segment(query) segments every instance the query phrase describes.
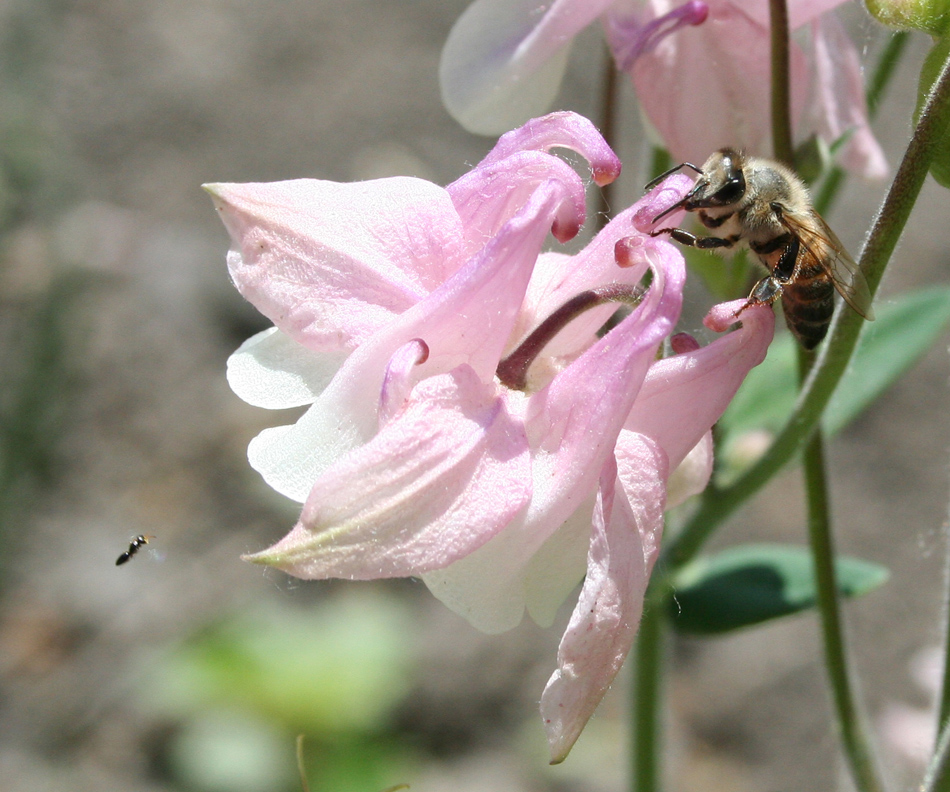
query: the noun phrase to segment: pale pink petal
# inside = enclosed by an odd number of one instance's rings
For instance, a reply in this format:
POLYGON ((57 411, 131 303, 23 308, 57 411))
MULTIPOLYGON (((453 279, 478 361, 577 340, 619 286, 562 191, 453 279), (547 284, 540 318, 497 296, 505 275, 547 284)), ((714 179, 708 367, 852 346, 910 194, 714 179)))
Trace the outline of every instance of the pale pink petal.
POLYGON ((640 621, 644 596, 662 533, 667 465, 663 451, 647 438, 641 438, 638 452, 624 460, 633 466, 633 474, 639 481, 636 499, 630 500, 622 487, 617 486, 618 463, 611 460, 604 466, 590 544, 587 574, 580 596, 558 651, 557 668, 542 694, 541 713, 548 736, 552 762, 560 762, 565 758, 620 669, 630 649, 640 621))
POLYGON ((453 26, 443 50, 439 71, 443 102, 451 114, 469 131, 484 134, 497 134, 547 110, 558 92, 572 38, 609 7, 612 0, 475 0, 453 26))
POLYGON ((484 382, 493 382, 496 366, 519 309, 533 265, 546 235, 545 227, 565 196, 557 183, 540 185, 526 205, 481 251, 444 284, 390 322, 349 356, 335 377, 297 424, 265 430, 252 441, 247 452, 250 462, 274 490, 302 502, 319 475, 338 458, 370 439, 378 429, 377 410, 386 369, 397 350, 415 339, 421 339, 430 350, 426 362, 416 368, 416 380, 448 371, 460 364, 469 364, 484 382))
POLYGON ((839 154, 839 160, 845 168, 868 178, 883 178, 888 170, 885 157, 869 126, 861 65, 859 55, 851 39, 838 19, 830 14, 812 23, 812 75, 809 99, 802 123, 800 137, 809 132, 815 132, 830 145, 846 134, 850 135, 839 154))
MULTIPOLYGON (((642 109, 675 160, 702 164, 711 152, 726 146, 741 148, 760 155, 767 155, 771 150, 769 81, 762 78, 769 73, 769 28, 746 14, 746 7, 724 2, 711 2, 708 19, 701 25, 681 30, 638 59, 632 68, 632 78, 642 109)), ((791 56, 793 115, 797 116, 803 106, 807 84, 807 72, 803 52, 793 41, 791 56)), ((672 3, 653 0, 648 4, 656 17, 668 11, 672 3)))
POLYGON ((564 160, 539 152, 521 152, 499 162, 472 170, 448 188, 453 190, 453 199, 465 228, 465 253, 472 256, 501 229, 522 207, 541 183, 557 182, 565 192, 566 199, 561 204, 549 227, 553 235, 562 243, 574 237, 585 220, 586 205, 585 186, 576 172, 564 160))
MULTIPOLYGON (((541 256, 531 279, 523 310, 512 338, 519 341, 532 329, 570 299, 582 291, 612 283, 638 284, 653 261, 661 260, 670 250, 668 240, 645 235, 655 227, 654 218, 683 197, 693 184, 693 180, 684 174, 674 174, 633 205, 622 211, 603 228, 581 252, 572 257, 549 253, 541 256), (618 246, 622 246, 622 266, 618 259, 618 246)), ((552 340, 545 350, 545 356, 569 358, 589 346, 596 332, 616 309, 616 304, 589 311, 576 319, 552 340)), ((675 213, 664 219, 675 223, 681 213, 675 213)))
POLYGON ((379 401, 378 418, 380 429, 403 409, 409 398, 414 380, 414 369, 428 358, 429 352, 428 346, 419 339, 413 339, 395 352, 386 369, 379 401))
MULTIPOLYGON (((554 148, 564 148, 578 153, 589 162, 595 183, 603 186, 615 180, 621 172, 621 162, 592 122, 583 116, 570 111, 559 111, 529 120, 520 127, 502 135, 489 153, 475 169, 499 162, 521 151, 536 151, 549 152, 554 148)), ((446 189, 455 197, 452 184, 446 189)))
POLYGON ((588 349, 541 391, 531 397, 525 423, 532 448, 536 449, 534 462, 535 492, 527 519, 534 524, 534 536, 545 540, 577 507, 586 494, 594 489, 598 472, 611 454, 618 434, 639 395, 640 388, 660 343, 669 335, 679 316, 685 272, 682 256, 674 247, 668 245, 654 249, 653 281, 642 303, 614 329, 588 349))
POLYGON ((620 161, 590 121, 573 112, 558 112, 530 120, 521 127, 505 134, 478 165, 446 188, 465 227, 467 252, 474 253, 519 209, 525 198, 540 182, 554 179, 562 182, 572 197, 572 202, 565 202, 552 228, 555 237, 563 242, 576 234, 584 220, 586 200, 584 183, 570 166, 553 156, 544 156, 554 148, 565 148, 576 152, 588 160, 595 181, 602 185, 614 180, 620 173, 620 161))
MULTIPOLYGON (((636 59, 651 51, 665 38, 672 35, 685 26, 702 24, 708 16, 709 4, 700 0, 691 0, 674 4, 659 16, 652 16, 640 2, 633 3, 617 1, 603 19, 605 33, 617 68, 621 71, 628 72, 636 59)), ((653 10, 660 11, 655 5, 653 10)))
MULTIPOLYGON (((513 415, 525 410, 525 422, 532 451, 533 496, 527 513, 474 553, 444 569, 423 577, 435 597, 485 632, 500 632, 515 626, 523 616, 526 599, 526 578, 533 556, 586 501, 597 486, 597 473, 612 454, 615 440, 662 339, 668 335, 679 314, 685 270, 682 255, 670 244, 657 249, 653 282, 643 302, 630 316, 576 359, 545 388, 518 405, 511 403, 516 397, 509 394, 509 407, 513 415)), ((553 603, 538 603, 547 614, 553 603)))
POLYGON ((247 403, 269 409, 284 409, 312 403, 328 384, 345 359, 345 353, 325 353, 309 350, 291 339, 277 328, 272 327, 249 338, 229 358, 227 364, 227 379, 232 390, 247 403))
POLYGON ((749 370, 763 360, 774 333, 774 312, 769 306, 755 306, 746 308, 738 319, 733 315, 748 302, 739 300, 713 307, 707 320, 714 329, 721 331, 733 323, 741 320, 741 328, 715 340, 707 346, 658 361, 651 367, 625 425, 626 429, 649 436, 660 444, 669 457, 671 467, 676 467, 722 414, 749 370))
POLYGON ((246 560, 272 565, 298 577, 363 579, 410 576, 447 565, 479 547, 505 526, 526 504, 530 496, 530 461, 524 432, 508 415, 494 388, 485 385, 464 365, 449 374, 428 378, 415 388, 406 405, 373 439, 338 461, 318 479, 305 505, 299 522, 285 538, 266 551, 249 556, 246 560))
POLYGON ((308 179, 264 184, 223 184, 206 186, 236 246, 227 256, 231 276, 240 292, 260 311, 296 341, 311 349, 327 351, 351 350, 394 317, 429 293, 463 264, 462 226, 446 191, 426 181, 403 177, 348 184, 308 179))

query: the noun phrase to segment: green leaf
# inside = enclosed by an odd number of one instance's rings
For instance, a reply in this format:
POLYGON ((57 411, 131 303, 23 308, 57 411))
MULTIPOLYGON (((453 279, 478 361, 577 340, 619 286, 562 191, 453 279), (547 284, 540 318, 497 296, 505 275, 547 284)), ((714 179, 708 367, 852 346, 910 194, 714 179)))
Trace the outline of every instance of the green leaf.
MULTIPOLYGON (((950 287, 941 286, 905 294, 879 309, 877 320, 866 324, 851 364, 828 405, 823 424, 829 434, 837 433, 853 420, 927 351, 950 320, 950 287)), ((779 431, 792 409, 798 391, 794 340, 786 334, 774 341, 764 362, 751 371, 719 423, 718 428, 722 439, 720 460, 726 474, 747 463, 740 441, 751 432, 764 431, 771 434, 779 431)))
MULTIPOLYGON (((812 559, 806 547, 774 544, 737 546, 713 556, 703 556, 683 568, 674 579, 674 594, 670 603, 670 616, 674 628, 681 633, 709 635, 724 633, 802 611, 815 606, 817 595, 812 559)), ((835 563, 838 592, 845 597, 856 597, 875 589, 887 580, 889 573, 886 568, 874 563, 850 557, 839 557, 835 563)))
POLYGON ((882 309, 876 321, 866 324, 851 364, 830 402, 824 416, 824 427, 829 434, 837 433, 854 419, 886 389, 926 353, 950 319, 950 288, 942 286, 909 293, 882 309))

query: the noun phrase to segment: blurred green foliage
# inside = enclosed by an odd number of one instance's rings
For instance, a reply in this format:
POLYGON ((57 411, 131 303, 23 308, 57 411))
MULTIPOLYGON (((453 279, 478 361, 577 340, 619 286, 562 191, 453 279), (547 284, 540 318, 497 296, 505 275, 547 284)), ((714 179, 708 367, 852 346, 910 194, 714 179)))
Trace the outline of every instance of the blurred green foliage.
POLYGON ((252 792, 300 787, 294 769, 294 737, 300 733, 306 735, 305 763, 313 792, 368 792, 401 781, 413 751, 391 731, 391 714, 408 692, 408 613, 398 600, 383 597, 369 584, 344 589, 305 611, 293 610, 280 603, 237 615, 202 632, 162 661, 151 677, 145 699, 148 707, 181 724, 169 752, 173 772, 187 788, 252 792))

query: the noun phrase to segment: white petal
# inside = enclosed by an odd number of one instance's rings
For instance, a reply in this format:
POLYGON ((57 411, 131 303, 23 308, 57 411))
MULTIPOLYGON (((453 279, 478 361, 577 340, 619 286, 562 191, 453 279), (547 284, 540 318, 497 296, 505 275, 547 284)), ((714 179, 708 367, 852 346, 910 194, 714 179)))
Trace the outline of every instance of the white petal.
POLYGON ((450 33, 443 50, 439 71, 443 102, 451 114, 469 131, 484 134, 495 134, 506 131, 531 118, 547 112, 558 91, 567 62, 573 35, 592 21, 601 11, 607 0, 539 3, 534 0, 476 0, 461 16, 450 33))
POLYGON ((510 525, 477 550, 447 567, 421 576, 432 593, 449 608, 465 618, 477 629, 490 634, 505 632, 517 626, 524 614, 525 598, 520 572, 526 562, 521 553, 523 542, 523 520, 516 520, 516 525, 510 525))
POLYGON ((229 358, 227 364, 227 379, 232 390, 242 399, 252 405, 269 409, 284 409, 312 403, 325 388, 346 357, 343 353, 337 356, 310 351, 273 326, 249 338, 229 358))
POLYGON ((712 432, 709 430, 672 472, 669 477, 667 485, 667 509, 672 508, 682 503, 690 497, 703 491, 707 485, 712 473, 714 458, 712 432))
POLYGON ((364 434, 354 425, 332 411, 318 401, 293 425, 266 429, 251 441, 248 448, 248 458, 252 467, 260 473, 270 487, 289 498, 301 503, 305 501, 319 475, 337 459, 360 444, 364 434))
POLYGON ((588 550, 590 544, 592 518, 595 498, 593 494, 548 540, 531 559, 525 571, 524 584, 526 606, 530 616, 541 627, 551 627, 562 604, 583 578, 586 570, 588 550))

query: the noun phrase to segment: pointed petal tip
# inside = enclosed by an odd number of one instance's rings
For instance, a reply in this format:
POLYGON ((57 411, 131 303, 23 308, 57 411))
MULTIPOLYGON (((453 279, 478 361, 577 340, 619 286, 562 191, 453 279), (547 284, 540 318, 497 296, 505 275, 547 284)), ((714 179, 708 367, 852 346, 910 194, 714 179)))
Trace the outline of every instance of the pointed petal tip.
POLYGON ((224 200, 225 193, 228 185, 225 183, 205 183, 201 185, 201 189, 208 193, 216 203, 220 200, 224 200))
POLYGON ((250 563, 266 566, 276 566, 276 557, 267 550, 264 550, 253 553, 248 553, 240 555, 240 560, 250 563))

